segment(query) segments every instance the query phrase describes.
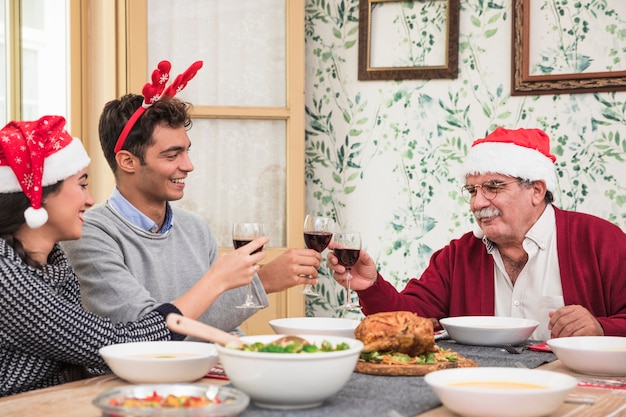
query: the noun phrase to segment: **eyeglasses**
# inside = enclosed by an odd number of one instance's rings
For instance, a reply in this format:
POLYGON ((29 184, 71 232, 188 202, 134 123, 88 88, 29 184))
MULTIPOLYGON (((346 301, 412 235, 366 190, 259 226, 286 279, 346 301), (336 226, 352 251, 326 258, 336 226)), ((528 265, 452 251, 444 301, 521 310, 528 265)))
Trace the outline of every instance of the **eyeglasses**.
POLYGON ((490 200, 490 201, 495 199, 499 191, 504 188, 508 185, 520 181, 517 179, 506 182, 502 182, 497 180, 488 181, 482 184, 476 185, 466 185, 461 188, 461 193, 464 200, 469 203, 473 199, 475 198, 477 193, 477 189, 480 188, 485 199, 490 200))

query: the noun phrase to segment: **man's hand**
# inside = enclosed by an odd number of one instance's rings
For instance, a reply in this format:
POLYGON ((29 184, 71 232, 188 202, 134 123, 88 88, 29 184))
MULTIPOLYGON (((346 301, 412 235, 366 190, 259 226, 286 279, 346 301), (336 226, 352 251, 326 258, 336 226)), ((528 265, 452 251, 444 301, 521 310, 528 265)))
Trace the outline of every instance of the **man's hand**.
POLYGON ((259 269, 258 263, 266 256, 266 252, 260 251, 256 252, 258 248, 262 248, 270 239, 264 236, 256 239, 232 252, 221 254, 215 261, 211 267, 200 280, 206 281, 210 280, 211 286, 221 292, 250 284, 254 278, 254 275, 259 269))
POLYGON ((308 284, 317 284, 318 270, 322 260, 320 253, 311 249, 289 249, 278 257, 264 266, 257 272, 263 284, 266 293, 279 292, 297 285, 308 284))
POLYGON ((575 336, 604 336, 603 328, 593 315, 585 308, 579 305, 567 305, 549 313, 550 319, 548 326, 552 338, 575 336))
MULTIPOLYGON (((378 276, 378 274, 375 263, 367 253, 362 249, 360 252, 359 258, 356 263, 351 269, 350 274, 351 275, 350 284, 352 290, 363 290, 372 286, 375 282, 378 276)), ((337 283, 345 287, 347 286, 346 273, 346 268, 340 264, 337 258, 332 251, 333 242, 328 247, 332 250, 327 254, 328 266, 329 268, 334 271, 333 276, 337 283)))

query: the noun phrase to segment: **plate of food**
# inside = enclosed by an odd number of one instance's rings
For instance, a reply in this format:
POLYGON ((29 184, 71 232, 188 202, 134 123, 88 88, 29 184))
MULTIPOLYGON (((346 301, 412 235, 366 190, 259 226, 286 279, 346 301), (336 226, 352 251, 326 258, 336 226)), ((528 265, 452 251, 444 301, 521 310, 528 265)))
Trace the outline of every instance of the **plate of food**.
POLYGON ((363 346, 361 342, 352 338, 336 336, 298 334, 300 335, 252 335, 240 337, 244 345, 242 349, 216 345, 220 358, 220 362, 233 386, 248 394, 254 404, 262 408, 288 410, 317 407, 339 392, 350 379, 363 346))
POLYGON ((363 343, 364 347, 355 368, 356 372, 374 375, 401 376, 421 376, 437 370, 453 368, 478 367, 477 363, 449 349, 445 349, 436 345, 432 320, 421 317, 414 313, 405 311, 374 313, 364 318, 355 330, 355 338, 363 343))
POLYGON ((102 393, 93 400, 93 404, 101 410, 103 417, 174 417, 185 416, 202 417, 235 416, 241 413, 249 404, 249 396, 240 390, 226 386, 193 384, 146 384, 121 387, 102 393))

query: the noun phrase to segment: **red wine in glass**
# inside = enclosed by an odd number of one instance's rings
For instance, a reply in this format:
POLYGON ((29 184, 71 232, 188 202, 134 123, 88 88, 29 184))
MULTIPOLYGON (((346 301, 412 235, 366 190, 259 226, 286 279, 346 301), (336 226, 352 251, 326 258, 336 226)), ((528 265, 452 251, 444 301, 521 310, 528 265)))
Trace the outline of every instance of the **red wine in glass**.
MULTIPOLYGON (((237 239, 233 239, 233 245, 235 249, 237 249, 251 242, 253 240, 237 239)), ((253 254, 262 251, 264 245, 250 253, 253 254)))
POLYGON ((350 267, 355 264, 359 257, 360 249, 357 249, 336 248, 332 250, 337 257, 340 264, 345 267, 350 267))
MULTIPOLYGON (((320 253, 326 249, 330 242, 332 237, 332 232, 329 231, 331 223, 331 219, 327 217, 311 215, 307 215, 304 222, 303 229, 304 242, 307 248, 312 249, 320 253)), ((308 296, 320 296, 320 294, 314 291, 312 284, 306 284, 304 288, 299 292, 308 296)), ((310 275, 303 274, 302 277, 311 278, 310 275)))
POLYGON ((304 239, 306 247, 314 250, 318 252, 324 251, 330 242, 332 237, 332 233, 328 232, 323 232, 312 231, 308 232, 304 232, 304 239))
POLYGON ((333 253, 337 258, 339 263, 346 268, 346 295, 344 304, 337 308, 341 310, 357 310, 362 308, 359 304, 350 301, 351 289, 350 291, 351 267, 356 263, 359 258, 361 246, 361 235, 357 232, 342 232, 334 234, 333 253))
MULTIPOLYGON (((234 248, 237 249, 249 243, 256 238, 263 236, 263 225, 260 223, 235 223, 233 226, 232 239, 234 248)), ((235 306, 237 308, 262 308, 263 306, 255 301, 252 291, 252 283, 247 285, 245 300, 243 304, 235 306)), ((263 249, 263 245, 252 252, 251 254, 257 253, 263 249)))

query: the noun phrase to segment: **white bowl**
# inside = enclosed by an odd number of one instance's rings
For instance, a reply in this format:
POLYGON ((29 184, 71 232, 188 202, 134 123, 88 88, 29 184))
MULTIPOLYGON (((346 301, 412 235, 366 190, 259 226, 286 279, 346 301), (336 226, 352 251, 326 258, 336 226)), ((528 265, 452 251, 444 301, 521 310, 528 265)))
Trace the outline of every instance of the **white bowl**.
POLYGON ((437 371, 428 374, 424 377, 426 382, 439 398, 445 407, 454 412, 467 417, 531 417, 548 415, 558 409, 569 392, 577 386, 577 379, 562 373, 533 369, 486 367, 484 368, 460 368, 437 371))
POLYGON ((575 336, 571 337, 556 338, 548 340, 547 343, 558 358, 565 366, 577 372, 588 374, 608 376, 626 376, 626 337, 608 336, 575 336))
POLYGON ((496 316, 463 316, 459 317, 451 317, 438 320, 452 339, 463 344, 485 346, 495 346, 505 344, 510 344, 514 345, 523 343, 529 338, 539 324, 537 321, 523 318, 506 317, 496 316))
POLYGON ((294 318, 283 318, 270 320, 269 323, 273 330, 278 334, 302 334, 323 335, 347 337, 354 338, 354 330, 361 321, 342 318, 320 317, 296 317, 294 318))
POLYGON ((153 384, 149 385, 132 385, 116 388, 98 395, 93 401, 94 405, 102 410, 102 417, 223 417, 239 415, 248 405, 249 401, 248 395, 236 389, 217 385, 185 384, 153 384), (144 398, 152 396, 154 392, 163 397, 170 395, 179 396, 192 396, 199 397, 206 395, 210 398, 220 399, 220 404, 214 404, 202 407, 186 408, 158 407, 140 408, 115 405, 110 402, 115 401, 122 401, 128 398, 144 398))
MULTIPOLYGON (((222 366, 233 385, 250 396, 251 400, 259 407, 279 409, 294 409, 315 407, 321 405, 325 400, 338 392, 346 384, 353 372, 363 346, 362 342, 352 338, 333 336, 297 334, 311 343, 320 346, 323 341, 327 341, 333 346, 342 343, 347 343, 351 349, 332 352, 304 353, 276 353, 254 352, 216 346, 222 366)), ((275 340, 282 335, 262 335, 258 336, 245 336, 241 338, 246 345, 258 342, 266 344, 275 340)))
POLYGON ((119 377, 133 383, 170 383, 195 381, 203 377, 218 362, 218 355, 214 345, 209 343, 186 341, 153 341, 149 342, 135 342, 111 345, 99 349, 100 354, 113 372, 119 377))

